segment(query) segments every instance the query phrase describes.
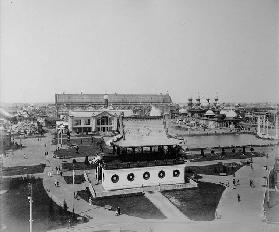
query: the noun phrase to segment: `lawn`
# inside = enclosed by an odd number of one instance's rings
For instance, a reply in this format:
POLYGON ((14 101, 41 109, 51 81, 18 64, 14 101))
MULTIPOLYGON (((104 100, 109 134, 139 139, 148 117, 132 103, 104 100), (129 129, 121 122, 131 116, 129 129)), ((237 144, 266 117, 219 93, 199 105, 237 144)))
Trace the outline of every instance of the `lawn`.
POLYGON ((240 168, 244 166, 244 164, 232 163, 226 163, 225 165, 220 163, 221 164, 216 164, 201 166, 187 166, 185 169, 185 176, 188 177, 192 175, 193 175, 193 173, 199 174, 212 175, 218 175, 221 173, 227 173, 227 175, 232 175, 240 169, 240 168))
POLYGON ((45 166, 45 164, 38 164, 40 165, 28 166, 23 166, 7 167, 3 167, 2 171, 2 175, 5 176, 22 175, 28 174, 43 173, 45 166))
MULTIPOLYGON (((117 207, 120 207, 121 211, 122 214, 126 214, 130 216, 133 216, 145 219, 165 219, 166 217, 162 214, 160 210, 155 207, 144 195, 140 193, 141 194, 134 194, 124 195, 109 197, 93 199, 93 204, 99 206, 103 207, 107 205, 111 206, 113 211, 115 211, 117 207)), ((89 191, 83 191, 78 192, 79 196, 87 201, 89 200, 89 191)))
POLYGON ((7 227, 5 231, 13 232, 18 231, 29 231, 29 205, 28 196, 30 191, 30 187, 28 187, 28 183, 32 183, 33 197, 33 232, 40 231, 47 231, 57 229, 69 225, 69 218, 73 221, 77 220, 78 215, 66 211, 61 207, 57 205, 50 199, 45 191, 43 186, 42 179, 36 179, 32 178, 28 179, 16 178, 9 178, 1 182, 1 189, 5 189, 9 191, 1 195, 2 203, 0 208, 1 222, 1 226, 4 225, 7 227))
MULTIPOLYGON (((80 184, 84 182, 85 182, 85 180, 84 175, 75 175, 75 184, 80 184)), ((71 176, 64 176, 64 179, 67 184, 73 184, 73 177, 71 176)))
POLYGON ((93 169, 97 166, 93 164, 88 164, 88 165, 83 162, 75 162, 77 163, 72 164, 74 163, 62 163, 62 167, 63 171, 70 171, 74 169, 75 170, 88 170, 93 169))
POLYGON ((220 199, 225 188, 223 186, 211 183, 199 182, 198 184, 198 188, 191 189, 187 189, 173 190, 163 191, 162 194, 166 197, 182 212, 189 218, 196 221, 210 221, 215 219, 215 213, 220 199))

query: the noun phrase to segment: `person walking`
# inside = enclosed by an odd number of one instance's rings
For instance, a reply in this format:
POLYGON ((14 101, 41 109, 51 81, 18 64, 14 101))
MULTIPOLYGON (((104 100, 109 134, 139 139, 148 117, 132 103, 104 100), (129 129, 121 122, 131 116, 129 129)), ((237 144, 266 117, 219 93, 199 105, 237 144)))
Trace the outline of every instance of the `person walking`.
POLYGON ((238 193, 237 196, 238 202, 240 202, 241 201, 240 196, 238 193))

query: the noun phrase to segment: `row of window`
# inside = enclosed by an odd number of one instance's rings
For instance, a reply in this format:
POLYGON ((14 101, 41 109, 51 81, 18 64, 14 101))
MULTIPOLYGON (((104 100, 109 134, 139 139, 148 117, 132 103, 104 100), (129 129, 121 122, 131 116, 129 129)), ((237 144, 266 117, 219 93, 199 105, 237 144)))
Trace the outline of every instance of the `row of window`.
MULTIPOLYGON (((74 126, 78 126, 81 125, 81 120, 80 119, 76 119, 75 121, 74 119, 74 126)), ((85 119, 84 121, 84 125, 90 125, 90 121, 91 123, 90 119, 85 119)))
MULTIPOLYGON (((98 126, 103 125, 112 125, 112 118, 106 117, 107 116, 99 118, 97 120, 97 124, 98 126)), ((75 125, 73 126, 77 126, 81 125, 81 119, 75 119, 73 124, 75 125)), ((91 121, 90 119, 84 119, 84 125, 90 125, 91 121)))
MULTIPOLYGON (((135 177, 134 173, 129 173, 127 176, 127 180, 131 182, 135 179, 135 177)), ((119 176, 116 174, 115 174, 111 177, 111 181, 114 183, 117 183, 119 180, 119 176)), ((161 180, 162 179, 164 178, 166 174, 165 175, 165 171, 162 170, 158 172, 158 176, 161 180)), ((143 173, 143 178, 144 180, 148 180, 150 178, 150 174, 148 171, 143 173)), ((180 173, 180 171, 178 170, 173 170, 173 177, 179 177, 180 173)))

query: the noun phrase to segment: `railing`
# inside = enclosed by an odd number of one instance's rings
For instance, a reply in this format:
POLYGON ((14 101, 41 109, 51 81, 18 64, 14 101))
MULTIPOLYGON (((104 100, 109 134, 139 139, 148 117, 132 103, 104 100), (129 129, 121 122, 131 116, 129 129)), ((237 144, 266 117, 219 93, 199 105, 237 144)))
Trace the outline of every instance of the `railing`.
POLYGON ((185 162, 182 160, 171 159, 169 160, 159 160, 151 161, 133 162, 114 163, 107 163, 103 165, 103 168, 108 170, 113 169, 117 169, 134 168, 143 167, 162 166, 166 166, 182 164, 185 162))
POLYGON ((88 184, 88 186, 92 196, 95 198, 96 198, 96 193, 93 187, 92 186, 92 185, 89 180, 87 173, 84 171, 84 177, 86 181, 88 184))

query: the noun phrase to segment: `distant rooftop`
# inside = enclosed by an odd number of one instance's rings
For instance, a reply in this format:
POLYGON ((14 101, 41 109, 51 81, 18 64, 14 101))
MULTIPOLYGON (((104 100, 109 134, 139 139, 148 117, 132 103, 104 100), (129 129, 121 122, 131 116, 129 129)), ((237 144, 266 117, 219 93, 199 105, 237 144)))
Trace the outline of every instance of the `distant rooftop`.
POLYGON ((110 104, 133 104, 164 103, 172 103, 171 97, 167 94, 120 94, 114 93, 116 94, 55 94, 55 103, 58 104, 104 104, 104 95, 108 95, 108 100, 110 104))

